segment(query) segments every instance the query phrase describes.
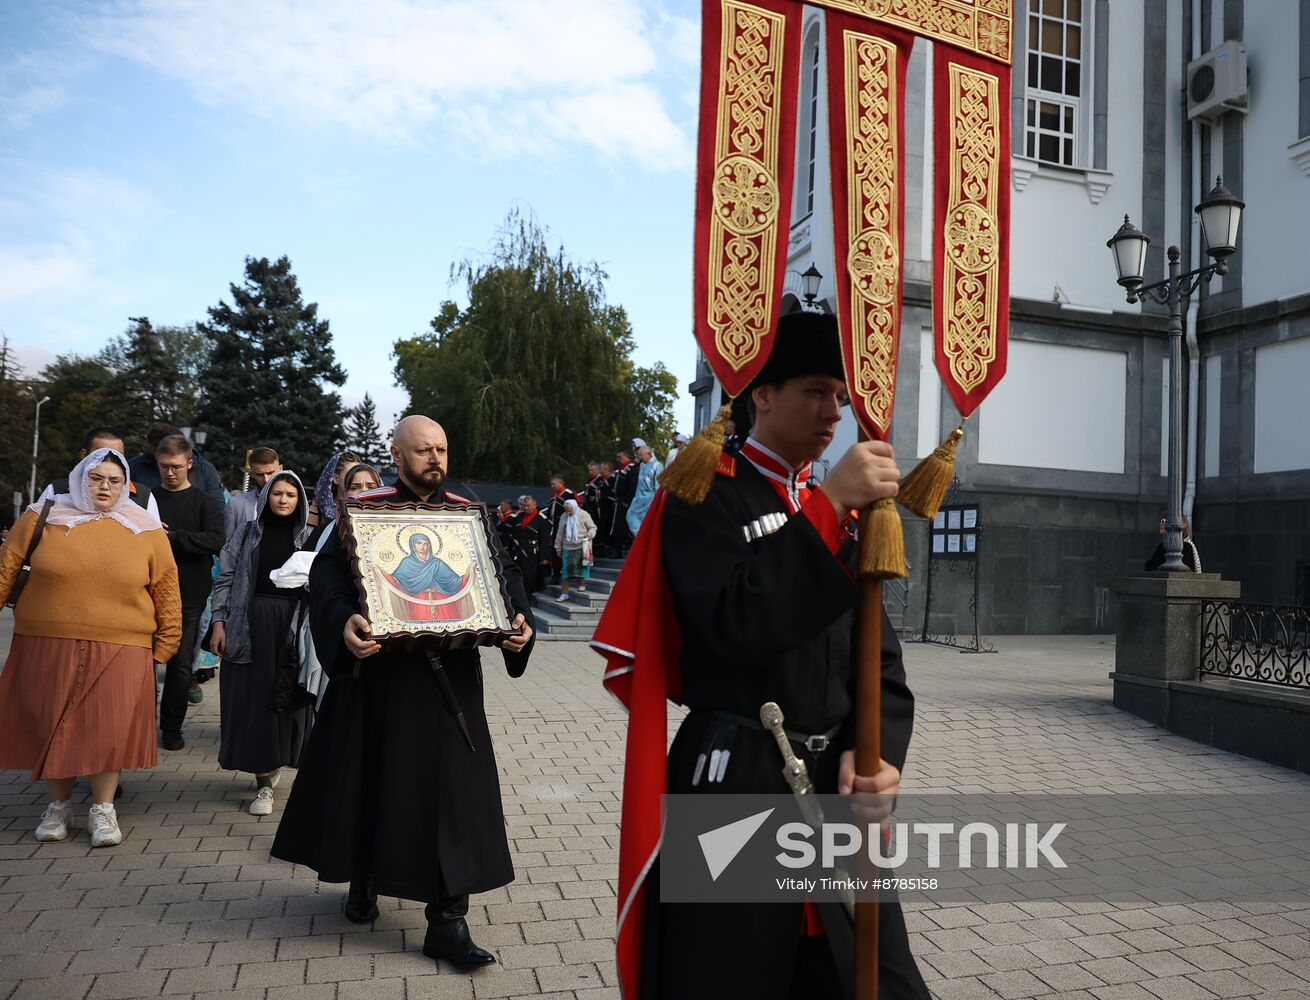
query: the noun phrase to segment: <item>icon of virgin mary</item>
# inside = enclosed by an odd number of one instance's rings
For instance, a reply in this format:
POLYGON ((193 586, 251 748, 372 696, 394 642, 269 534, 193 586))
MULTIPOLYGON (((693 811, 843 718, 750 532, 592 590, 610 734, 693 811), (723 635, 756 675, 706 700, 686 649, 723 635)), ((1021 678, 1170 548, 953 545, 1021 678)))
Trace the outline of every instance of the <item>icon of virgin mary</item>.
POLYGON ((433 538, 426 531, 416 530, 408 537, 408 554, 401 559, 392 573, 382 573, 393 616, 405 621, 458 621, 469 617, 473 611, 473 598, 471 592, 472 574, 471 569, 462 576, 438 555, 442 546, 439 540, 434 544, 433 538))

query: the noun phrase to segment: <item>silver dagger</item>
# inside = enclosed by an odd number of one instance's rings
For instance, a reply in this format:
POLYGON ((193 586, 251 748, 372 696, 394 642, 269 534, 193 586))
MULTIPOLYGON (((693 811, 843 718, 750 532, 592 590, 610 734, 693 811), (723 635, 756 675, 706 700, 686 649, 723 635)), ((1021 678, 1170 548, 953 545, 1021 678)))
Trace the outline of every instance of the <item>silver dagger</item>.
MULTIPOLYGON (((796 754, 784 730, 784 716, 778 704, 769 701, 760 708, 760 722, 774 737, 784 760, 783 775, 796 798, 805 821, 816 829, 822 825, 824 816, 805 763, 796 754)), ((853 890, 844 882, 841 891, 841 901, 848 914, 853 914, 854 901, 853 890)))

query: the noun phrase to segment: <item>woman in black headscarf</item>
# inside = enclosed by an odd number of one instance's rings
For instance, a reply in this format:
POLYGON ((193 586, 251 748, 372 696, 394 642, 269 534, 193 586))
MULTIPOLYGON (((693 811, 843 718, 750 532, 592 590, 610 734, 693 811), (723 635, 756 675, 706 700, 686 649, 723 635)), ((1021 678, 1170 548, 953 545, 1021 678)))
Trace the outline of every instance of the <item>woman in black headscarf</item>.
POLYGON ((224 658, 220 672, 221 730, 219 761, 222 768, 254 773, 257 794, 248 811, 256 816, 271 815, 278 768, 297 765, 312 722, 311 702, 305 698, 292 705, 275 706, 271 697, 291 641, 294 614, 302 589, 278 588, 270 575, 284 565, 308 535, 304 487, 294 472, 283 471, 270 478, 259 495, 256 518, 241 525, 224 546, 212 598, 213 620, 208 647, 224 658))

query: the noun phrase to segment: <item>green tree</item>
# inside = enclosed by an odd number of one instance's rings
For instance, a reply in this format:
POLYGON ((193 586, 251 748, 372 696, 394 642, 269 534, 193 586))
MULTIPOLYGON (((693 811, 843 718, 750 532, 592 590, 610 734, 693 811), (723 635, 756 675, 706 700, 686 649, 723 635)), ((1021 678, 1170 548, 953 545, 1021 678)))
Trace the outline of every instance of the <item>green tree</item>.
POLYGON ((638 367, 634 369, 630 382, 629 398, 632 406, 631 425, 638 429, 630 436, 643 438, 654 447, 661 462, 671 447, 676 428, 674 409, 678 395, 678 379, 660 361, 652 367, 638 367))
POLYGON ((11 524, 13 519, 12 495, 16 492, 22 492, 24 501, 28 500, 27 493, 34 403, 27 380, 16 362, 13 349, 7 337, 0 333, 0 524, 11 524))
POLYGON ((486 260, 467 259, 452 266, 451 281, 462 281, 469 304, 464 310, 444 301, 427 332, 396 341, 393 353, 397 382, 410 393, 410 411, 426 413, 444 424, 450 438, 452 475, 476 481, 542 482, 555 471, 578 483, 588 460, 604 458, 632 436, 645 436, 657 449, 671 439, 676 380, 659 365, 652 369, 636 368, 631 359, 634 341, 626 311, 605 301, 605 274, 598 264, 579 262, 547 244, 546 233, 533 218, 514 211, 504 220, 486 260))
POLYGON ((232 304, 224 301, 208 309, 209 321, 197 324, 197 331, 211 343, 208 361, 202 376, 205 397, 200 414, 209 435, 205 452, 230 482, 238 479, 246 449, 266 444, 277 449, 284 465, 311 482, 343 434, 340 395, 327 387, 343 385, 346 375, 335 359, 328 322, 319 318, 317 303, 304 303, 288 257, 271 262, 266 258, 246 258, 244 283, 230 285, 232 304))
POLYGON ((181 426, 194 424, 200 404, 201 374, 208 361, 209 343, 193 326, 153 326, 148 317, 131 317, 128 329, 109 343, 96 357, 116 374, 115 389, 123 403, 126 422, 123 433, 143 436, 151 423, 163 422, 181 426))
POLYGON ((345 425, 345 446, 364 462, 379 470, 389 459, 389 450, 383 439, 381 428, 377 421, 376 406, 367 391, 360 404, 349 409, 345 425))
MULTIPOLYGON (((73 354, 59 356, 43 368, 37 380, 39 391, 51 399, 41 410, 41 437, 38 468, 38 489, 52 480, 66 476, 79 459, 86 432, 95 426, 111 426, 126 434, 123 418, 131 412, 116 390, 114 373, 97 358, 73 354)), ((135 442, 127 442, 128 458, 142 444, 144 429, 137 429, 135 442)))

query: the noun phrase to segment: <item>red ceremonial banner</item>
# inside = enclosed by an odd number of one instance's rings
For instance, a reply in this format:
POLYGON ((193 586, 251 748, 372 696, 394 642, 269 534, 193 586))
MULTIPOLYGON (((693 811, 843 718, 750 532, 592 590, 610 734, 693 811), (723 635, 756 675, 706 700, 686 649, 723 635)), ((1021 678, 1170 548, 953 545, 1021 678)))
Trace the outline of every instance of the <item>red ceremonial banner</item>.
POLYGON ((885 440, 891 428, 901 317, 904 198, 904 99, 906 70, 914 37, 867 19, 831 11, 827 15, 828 95, 833 226, 838 316, 848 391, 854 413, 870 438, 885 440))
POLYGON ((695 235, 694 330, 703 355, 730 395, 739 395, 769 357, 784 283, 794 175, 802 5, 792 0, 704 0, 702 18, 702 81, 698 151, 695 235))
POLYGON ((1010 116, 1010 67, 942 44, 934 47, 934 168, 933 303, 935 358, 939 373, 961 416, 968 417, 1001 379, 1006 369, 1009 310, 1010 116))

